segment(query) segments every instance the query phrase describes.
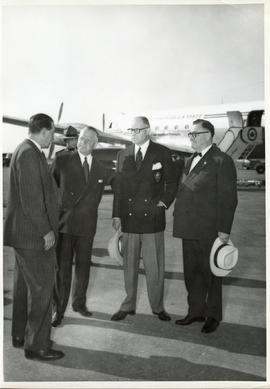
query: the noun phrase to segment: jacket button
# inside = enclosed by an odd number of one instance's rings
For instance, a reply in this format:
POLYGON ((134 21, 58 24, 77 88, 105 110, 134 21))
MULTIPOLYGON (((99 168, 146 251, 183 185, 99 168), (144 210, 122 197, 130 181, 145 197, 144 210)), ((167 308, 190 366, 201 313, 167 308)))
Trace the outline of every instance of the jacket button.
POLYGON ((130 199, 129 197, 128 201, 132 201, 131 197, 130 199))
POLYGON ((143 214, 146 216, 147 216, 147 213, 143 214))
POLYGON ((131 214, 133 213, 129 213, 129 216, 133 215, 131 214))
POLYGON ((69 193, 72 195, 74 195, 74 193, 72 192, 69 193))
POLYGON ((149 200, 146 199, 143 201, 147 202, 149 200))

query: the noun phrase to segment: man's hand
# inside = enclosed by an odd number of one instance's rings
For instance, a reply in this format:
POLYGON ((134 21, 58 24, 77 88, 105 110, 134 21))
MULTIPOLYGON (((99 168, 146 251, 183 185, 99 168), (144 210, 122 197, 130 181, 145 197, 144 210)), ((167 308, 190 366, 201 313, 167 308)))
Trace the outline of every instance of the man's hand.
POLYGON ((121 219, 118 217, 114 217, 112 223, 113 228, 116 230, 120 229, 121 227, 121 219))
POLYGON ((55 235, 53 231, 52 230, 50 231, 43 237, 44 241, 44 248, 46 251, 50 249, 55 243, 55 235))
POLYGON ((222 232, 218 232, 218 236, 219 238, 223 243, 224 244, 228 243, 228 242, 230 235, 226 233, 222 232))

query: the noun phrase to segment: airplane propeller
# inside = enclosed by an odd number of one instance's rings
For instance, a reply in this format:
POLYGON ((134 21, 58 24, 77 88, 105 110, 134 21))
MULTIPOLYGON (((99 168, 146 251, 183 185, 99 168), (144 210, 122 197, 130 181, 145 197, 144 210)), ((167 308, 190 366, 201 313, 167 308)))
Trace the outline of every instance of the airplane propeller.
MULTIPOLYGON (((59 124, 62 114, 63 110, 63 106, 64 104, 65 103, 61 102, 58 114, 57 124, 59 124)), ((52 143, 51 143, 48 155, 48 159, 50 159, 51 158, 55 147, 55 144, 52 140, 52 143)))
POLYGON ((62 102, 60 106, 58 115, 57 124, 59 123, 62 115, 63 109, 63 107, 64 103, 62 102))

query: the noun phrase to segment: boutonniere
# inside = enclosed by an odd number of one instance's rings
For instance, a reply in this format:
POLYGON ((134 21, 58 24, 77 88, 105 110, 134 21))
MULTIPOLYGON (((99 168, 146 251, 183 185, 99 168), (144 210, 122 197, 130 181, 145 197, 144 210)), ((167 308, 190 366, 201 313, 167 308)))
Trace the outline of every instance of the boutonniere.
POLYGON ((103 179, 98 179, 98 183, 103 183, 103 179))
POLYGON ((155 163, 152 165, 152 170, 158 170, 162 168, 162 164, 159 162, 155 163))

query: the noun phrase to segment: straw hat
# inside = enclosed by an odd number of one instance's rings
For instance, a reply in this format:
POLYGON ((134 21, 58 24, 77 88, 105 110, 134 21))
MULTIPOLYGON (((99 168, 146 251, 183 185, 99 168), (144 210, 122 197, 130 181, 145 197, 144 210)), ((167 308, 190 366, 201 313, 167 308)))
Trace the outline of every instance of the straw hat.
POLYGON ((216 276, 221 277, 225 276, 230 273, 237 263, 238 259, 238 250, 233 244, 230 239, 225 245, 218 237, 214 243, 211 250, 210 257, 210 266, 212 273, 216 276))

